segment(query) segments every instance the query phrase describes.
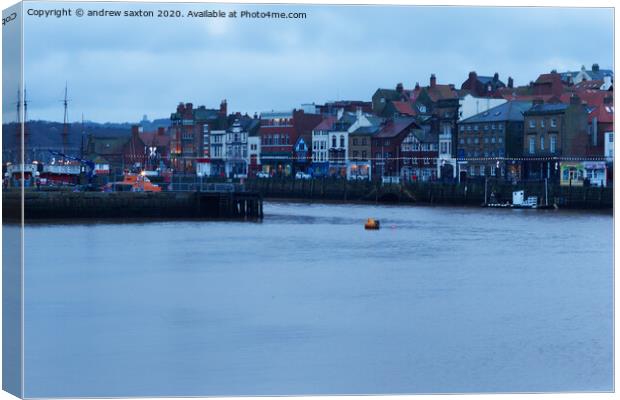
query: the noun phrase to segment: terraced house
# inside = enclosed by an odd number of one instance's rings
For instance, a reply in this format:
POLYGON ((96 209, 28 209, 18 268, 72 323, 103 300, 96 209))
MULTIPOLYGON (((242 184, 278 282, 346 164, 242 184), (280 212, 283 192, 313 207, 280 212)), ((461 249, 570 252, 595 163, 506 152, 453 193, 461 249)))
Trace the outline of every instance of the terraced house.
POLYGON ((543 103, 539 100, 528 110, 524 112, 524 131, 523 150, 524 154, 523 177, 527 179, 547 179, 559 181, 561 164, 571 162, 566 158, 578 158, 587 156, 586 151, 590 138, 588 132, 588 110, 579 97, 572 96, 569 103, 543 103))
POLYGON ((523 113, 531 108, 532 102, 524 101, 509 101, 463 120, 459 122, 459 136, 458 155, 459 177, 462 181, 467 178, 488 176, 505 178, 506 180, 513 181, 521 179, 521 158, 523 154, 523 130, 524 118, 523 113))

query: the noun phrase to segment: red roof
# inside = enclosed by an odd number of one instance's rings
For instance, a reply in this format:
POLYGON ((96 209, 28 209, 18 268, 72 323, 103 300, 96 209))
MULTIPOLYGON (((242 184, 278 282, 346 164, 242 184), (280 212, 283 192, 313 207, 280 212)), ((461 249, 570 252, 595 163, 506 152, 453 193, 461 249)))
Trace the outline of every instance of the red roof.
POLYGON ((415 110, 412 108, 411 103, 403 101, 393 101, 392 103, 395 109, 401 114, 407 115, 410 116, 415 116, 416 114, 415 110))
POLYGON ((336 121, 336 117, 334 116, 328 116, 319 123, 313 130, 318 131, 322 131, 331 130, 333 126, 333 125, 336 121))
POLYGON ((166 134, 158 134, 158 132, 142 132, 138 134, 140 138, 144 143, 145 145, 150 146, 154 145, 157 146, 165 147, 169 146, 170 141, 170 137, 166 134))
POLYGON ((604 80, 593 80, 589 81, 583 81, 578 83, 573 87, 577 90, 592 89, 600 89, 600 87, 604 84, 604 80))
POLYGON ((415 119, 410 117, 405 117, 401 118, 397 118, 388 121, 378 133, 375 137, 382 138, 390 138, 395 137, 407 129, 411 127, 419 128, 415 121, 415 119))
POLYGON ((574 94, 577 96, 590 107, 595 109, 588 116, 590 123, 595 116, 598 120, 598 122, 605 123, 613 123, 613 100, 609 104, 605 104, 604 99, 607 97, 612 97, 612 93, 605 91, 587 89, 585 90, 578 90, 573 93, 564 93, 561 97, 562 102, 566 103, 570 103, 570 97, 574 94))
POLYGON ((459 97, 457 92, 452 85, 437 84, 433 87, 426 87, 427 92, 429 96, 433 102, 444 99, 453 99, 459 97))

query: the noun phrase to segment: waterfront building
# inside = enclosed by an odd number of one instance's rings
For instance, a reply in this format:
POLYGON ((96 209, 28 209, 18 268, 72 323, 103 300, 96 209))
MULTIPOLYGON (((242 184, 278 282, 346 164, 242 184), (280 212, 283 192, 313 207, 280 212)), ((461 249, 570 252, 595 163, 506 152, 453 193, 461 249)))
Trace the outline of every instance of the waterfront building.
POLYGON ((212 130, 205 132, 205 137, 208 133, 209 144, 208 142, 209 153, 202 157, 209 160, 210 169, 207 171, 206 175, 218 177, 226 177, 226 130, 212 130))
POLYGON ((309 172, 314 176, 326 176, 328 171, 329 164, 328 157, 328 150, 329 132, 332 131, 337 116, 331 116, 331 115, 324 118, 312 131, 312 163, 309 172))
POLYGON ((156 131, 150 132, 145 132, 143 131, 138 134, 140 138, 146 147, 146 156, 145 169, 151 171, 157 171, 161 172, 165 169, 169 167, 170 136, 166 133, 166 129, 163 127, 159 127, 156 131))
POLYGON ((417 120, 418 124, 422 127, 426 126, 430 134, 438 139, 439 153, 440 160, 438 164, 440 167, 437 173, 437 177, 445 179, 455 179, 457 176, 457 164, 456 155, 458 132, 456 128, 459 115, 459 101, 460 97, 459 93, 452 84, 437 84, 435 75, 433 73, 430 78, 430 82, 429 86, 416 88, 417 93, 413 101, 414 107, 418 113, 417 120))
MULTIPOLYGON (((252 118, 247 115, 243 116, 238 113, 234 118, 231 126, 227 131, 225 138, 225 173, 227 177, 247 177, 250 162, 249 155, 249 138, 252 133, 255 138, 261 122, 256 118, 252 118)), ((258 150, 254 149, 255 153, 258 150)))
POLYGON ((429 126, 418 129, 411 129, 402 142, 400 146, 400 153, 402 160, 402 166, 400 171, 400 175, 404 182, 411 181, 427 181, 436 180, 438 173, 437 165, 438 155, 438 138, 436 133, 431 133, 429 126))
POLYGON ((290 176, 295 174, 295 168, 302 170, 307 167, 308 161, 305 157, 298 163, 295 162, 294 151, 294 146, 301 136, 306 144, 312 142, 312 130, 322 119, 321 115, 317 114, 307 114, 302 110, 292 110, 290 111, 273 111, 261 113, 260 120, 261 156, 261 162, 263 171, 271 175, 284 176, 290 176))
POLYGON ((196 163, 199 158, 209 163, 210 159, 210 133, 214 131, 224 131, 228 128, 227 113, 227 103, 224 99, 220 105, 219 109, 208 109, 204 106, 194 108, 192 103, 180 103, 177 107, 176 112, 172 113, 170 117, 171 122, 170 133, 170 156, 172 168, 179 173, 196 173, 196 163))
POLYGON ((574 161, 581 157, 586 158, 591 139, 588 128, 588 109, 578 96, 571 96, 569 104, 535 102, 531 108, 524 112, 524 132, 523 149, 524 155, 523 176, 528 179, 547 179, 559 181, 561 162, 574 161))
POLYGON ((402 161, 400 149, 403 141, 412 130, 422 129, 416 122, 415 118, 409 117, 400 117, 387 120, 381 127, 381 128, 372 138, 371 144, 372 158, 372 174, 374 178, 391 177, 399 177, 402 166, 402 161))
POLYGON ((467 177, 483 177, 487 176, 504 178, 510 181, 517 181, 521 179, 521 159, 523 155, 523 134, 524 118, 523 113, 531 108, 533 102, 521 101, 509 101, 463 120, 458 125, 459 132, 458 161, 459 177, 462 181, 467 177))

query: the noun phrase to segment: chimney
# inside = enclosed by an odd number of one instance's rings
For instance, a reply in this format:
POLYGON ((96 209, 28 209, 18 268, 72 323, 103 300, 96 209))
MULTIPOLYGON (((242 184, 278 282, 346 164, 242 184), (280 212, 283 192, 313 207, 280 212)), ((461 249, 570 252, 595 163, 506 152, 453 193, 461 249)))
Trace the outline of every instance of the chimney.
POLYGON ((184 113, 185 109, 185 105, 182 101, 177 107, 177 113, 182 114, 184 113))
POLYGON ((403 85, 402 83, 398 83, 396 87, 396 90, 399 94, 403 92, 403 85))
POLYGON ((471 80, 475 80, 477 77, 477 73, 474 71, 469 72, 469 75, 468 75, 471 80))
POLYGON ((139 125, 132 125, 131 130, 132 135, 133 137, 137 137, 138 136, 140 132, 140 128, 139 125))
POLYGON ((227 102, 225 98, 224 100, 222 100, 220 105, 219 114, 225 116, 227 115, 227 102))
POLYGON ((258 119, 258 115, 256 111, 253 116, 254 119, 258 119))
POLYGON ((570 104, 573 105, 579 105, 581 104, 581 100, 577 95, 573 94, 570 98, 570 104))
POLYGON ((420 88, 419 82, 416 82, 416 84, 414 90, 419 90, 420 88))
POLYGON ((596 63, 595 62, 592 66, 592 71, 594 72, 598 72, 599 70, 599 65, 596 63))
POLYGON ((496 73, 494 73, 493 80, 494 81, 498 81, 499 79, 499 75, 496 71, 496 73))
POLYGON ((193 109, 193 103, 186 103, 186 110, 188 111, 192 111, 193 109))
POLYGON ((430 81, 430 87, 433 88, 436 86, 436 78, 435 74, 431 74, 430 81))
POLYGON ((362 114, 362 108, 358 106, 356 109, 356 119, 359 120, 361 118, 362 114))
POLYGON ((508 80, 508 88, 513 88, 514 84, 513 78, 511 77, 509 77, 508 80))

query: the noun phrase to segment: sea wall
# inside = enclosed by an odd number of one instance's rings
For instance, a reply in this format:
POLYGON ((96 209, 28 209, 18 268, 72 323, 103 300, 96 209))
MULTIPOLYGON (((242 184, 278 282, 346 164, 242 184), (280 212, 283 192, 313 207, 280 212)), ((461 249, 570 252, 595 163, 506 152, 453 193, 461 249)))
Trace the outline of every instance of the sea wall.
MULTIPOLYGON (((497 201, 512 202, 512 191, 524 190, 526 196, 538 196, 541 202, 545 202, 545 181, 513 184, 498 180, 474 181, 459 184, 435 182, 431 183, 389 184, 381 184, 381 182, 357 181, 349 181, 342 179, 272 179, 252 179, 245 182, 247 188, 258 193, 266 198, 284 198, 313 200, 383 202, 464 205, 481 205, 485 200, 485 184, 487 201, 493 192, 497 201)), ((561 186, 557 184, 547 184, 547 200, 549 204, 556 204, 562 208, 591 209, 613 209, 613 188, 570 186, 561 186)))
MULTIPOLYGON (((37 191, 31 190, 23 193, 24 216, 26 220, 49 219, 65 219, 154 218, 213 218, 250 219, 262 217, 262 198, 255 193, 185 192, 117 192, 113 193, 93 192, 37 191)), ((22 197, 20 191, 3 191, 3 216, 8 220, 17 220, 21 218, 22 197)))

